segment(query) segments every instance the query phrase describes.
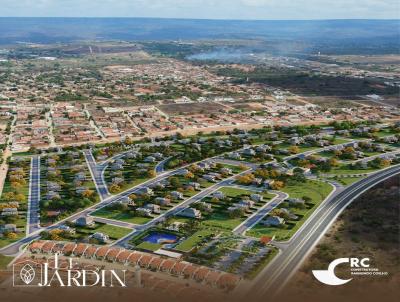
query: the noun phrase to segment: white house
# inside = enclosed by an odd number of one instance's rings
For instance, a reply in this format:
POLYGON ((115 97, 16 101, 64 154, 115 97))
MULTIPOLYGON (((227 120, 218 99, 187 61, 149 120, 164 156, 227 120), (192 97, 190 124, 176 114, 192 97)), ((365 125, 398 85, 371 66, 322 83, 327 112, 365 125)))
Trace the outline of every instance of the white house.
POLYGON ((223 199, 225 198, 225 194, 220 191, 216 191, 212 193, 212 197, 215 198, 219 199, 223 199))
POLYGON ((90 226, 94 225, 94 221, 93 217, 89 216, 82 216, 84 217, 80 217, 76 220, 75 225, 80 226, 90 226))
POLYGON ((260 224, 267 226, 279 226, 284 224, 285 222, 286 221, 282 218, 278 216, 269 216, 267 219, 263 220, 261 220, 260 224))
POLYGON ((179 215, 179 216, 191 218, 201 218, 201 212, 198 210, 193 208, 187 207, 189 208, 186 208, 177 214, 179 215))
POLYGON ((250 197, 250 199, 256 202, 260 202, 263 201, 263 196, 259 194, 251 194, 250 197))
POLYGON ((107 242, 109 240, 109 236, 105 234, 100 232, 95 232, 97 233, 94 233, 91 237, 98 240, 102 242, 107 242))
POLYGON ((184 198, 183 193, 176 191, 172 191, 170 194, 172 198, 176 199, 180 199, 183 200, 184 198))

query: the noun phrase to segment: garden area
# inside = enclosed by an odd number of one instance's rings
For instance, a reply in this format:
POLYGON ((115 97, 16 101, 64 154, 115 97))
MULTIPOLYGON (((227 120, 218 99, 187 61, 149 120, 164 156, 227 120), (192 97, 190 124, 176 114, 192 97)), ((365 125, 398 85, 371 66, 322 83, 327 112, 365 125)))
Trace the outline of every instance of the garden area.
POLYGON ((5 181, 2 195, 0 201, 0 209, 1 213, 0 220, 0 247, 5 246, 24 237, 27 220, 26 213, 28 206, 29 185, 30 169, 30 159, 18 158, 14 158, 9 161, 9 167, 5 181))
POLYGON ((291 203, 286 200, 277 207, 272 214, 275 216, 283 216, 280 218, 285 218, 285 223, 278 226, 267 226, 259 223, 245 233, 246 235, 259 238, 263 236, 274 237, 275 235, 275 240, 288 240, 301 226, 309 217, 326 197, 332 192, 333 188, 330 184, 321 181, 311 180, 307 180, 307 181, 294 184, 289 184, 280 190, 287 193, 290 198, 304 201, 304 203, 291 203), (281 209, 285 209, 289 211, 289 216, 287 211, 280 211, 281 209))
POLYGON ((82 153, 70 151, 65 153, 41 157, 41 177, 40 186, 41 184, 40 220, 42 225, 47 225, 66 217, 78 211, 88 207, 96 203, 100 200, 90 174, 82 153))
POLYGON ((101 241, 90 237, 95 233, 101 233, 107 235, 111 241, 117 240, 129 234, 132 230, 128 228, 120 227, 97 222, 90 226, 78 226, 71 222, 69 222, 66 224, 69 228, 67 229, 54 229, 49 231, 45 231, 41 232, 42 239, 47 240, 61 240, 81 242, 88 242, 94 244, 104 244, 108 242, 101 241))
POLYGON ((231 231, 257 210, 270 200, 275 195, 264 192, 260 193, 233 187, 224 187, 218 190, 218 191, 222 193, 221 198, 213 197, 212 195, 205 198, 202 201, 211 206, 210 212, 203 215, 202 225, 206 227, 211 227, 227 231, 231 231), (258 195, 262 197, 260 199, 252 200, 252 195, 258 195))

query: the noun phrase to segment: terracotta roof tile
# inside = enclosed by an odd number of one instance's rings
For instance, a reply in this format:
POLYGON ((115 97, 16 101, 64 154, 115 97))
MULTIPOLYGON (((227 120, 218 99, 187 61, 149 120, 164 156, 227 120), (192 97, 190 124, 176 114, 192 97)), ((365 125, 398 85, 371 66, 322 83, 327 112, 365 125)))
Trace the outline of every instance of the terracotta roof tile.
POLYGON ((198 270, 198 266, 197 266, 190 264, 188 265, 187 265, 183 271, 183 273, 184 275, 189 277, 193 276, 194 273, 198 270))
POLYGON ((47 253, 51 252, 52 249, 56 243, 51 241, 49 241, 45 243, 42 248, 42 252, 47 253))
POLYGON ((173 268, 172 268, 171 272, 174 274, 182 274, 183 271, 188 264, 187 262, 178 262, 178 264, 177 262, 173 268))
POLYGON ((31 243, 29 247, 30 251, 39 251, 41 250, 43 246, 46 242, 42 241, 36 241, 32 243, 31 243))
POLYGON ((225 273, 227 274, 224 274, 218 279, 217 284, 219 287, 224 288, 234 288, 240 279, 238 276, 231 274, 225 273))
POLYGON ((216 283, 221 276, 221 273, 217 271, 210 271, 210 272, 206 277, 206 282, 211 285, 216 284, 216 283))
POLYGON ((105 246, 104 247, 100 247, 96 252, 95 256, 97 257, 95 258, 101 258, 105 257, 108 252, 109 252, 110 248, 105 246))
POLYGON ((107 260, 111 260, 111 261, 115 260, 117 255, 118 255, 121 250, 116 248, 112 249, 111 248, 107 254, 106 258, 107 260))
POLYGON ((139 262, 137 261, 144 255, 141 253, 135 252, 131 254, 128 258, 128 262, 134 265, 135 265, 139 262))
POLYGON ((140 258, 139 263, 139 265, 142 267, 147 267, 150 263, 153 258, 153 256, 148 255, 144 255, 140 258))
POLYGON ((84 253, 85 258, 86 257, 90 257, 89 258, 94 256, 98 248, 95 246, 89 246, 84 253))
POLYGON ((57 253, 62 251, 64 247, 65 243, 56 243, 53 247, 51 251, 54 253, 57 253))
POLYGON ((163 259, 159 257, 154 257, 151 262, 149 266, 150 268, 158 270, 160 266, 164 259, 163 259))
POLYGON ((126 250, 125 250, 120 253, 119 253, 117 257, 117 261, 122 262, 120 263, 127 261, 128 257, 132 254, 132 251, 126 250))
POLYGON ((168 259, 164 261, 161 265, 160 269, 163 271, 170 271, 177 262, 173 260, 168 259))
POLYGON ((77 245, 74 243, 68 243, 66 244, 65 244, 63 249, 62 251, 65 255, 65 253, 69 253, 73 251, 77 245))
POLYGON ((211 271, 207 268, 205 267, 201 267, 195 272, 194 277, 195 279, 199 281, 203 281, 210 272, 211 271))
POLYGON ((74 255, 77 256, 81 256, 85 251, 88 247, 88 245, 82 243, 78 243, 74 251, 74 255))

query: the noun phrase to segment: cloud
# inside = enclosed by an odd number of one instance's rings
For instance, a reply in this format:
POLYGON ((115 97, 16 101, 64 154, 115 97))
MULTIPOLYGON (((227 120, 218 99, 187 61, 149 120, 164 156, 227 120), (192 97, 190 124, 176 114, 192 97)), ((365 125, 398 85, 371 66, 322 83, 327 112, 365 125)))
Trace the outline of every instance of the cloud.
POLYGON ((104 17, 147 17, 192 18, 241 19, 312 19, 375 18, 399 18, 400 5, 398 0, 95 0, 0 0, 0 16, 39 16, 104 17))

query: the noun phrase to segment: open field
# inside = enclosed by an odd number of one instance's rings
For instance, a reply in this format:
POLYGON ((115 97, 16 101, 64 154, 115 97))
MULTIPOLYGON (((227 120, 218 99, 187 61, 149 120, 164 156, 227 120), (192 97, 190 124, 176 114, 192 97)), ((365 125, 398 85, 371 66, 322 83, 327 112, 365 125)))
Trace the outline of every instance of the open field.
POLYGON ((130 233, 132 230, 126 228, 109 225, 101 223, 96 223, 94 227, 76 227, 77 231, 77 235, 81 235, 84 234, 88 235, 92 234, 96 232, 100 232, 105 234, 109 236, 111 240, 116 240, 130 233))
POLYGON ((185 239, 176 246, 173 248, 176 250, 184 252, 189 252, 207 237, 216 233, 213 230, 203 229, 196 232, 187 238, 185 239))
POLYGON ((100 209, 92 213, 93 216, 96 216, 109 219, 118 220, 135 224, 144 224, 150 221, 153 218, 135 216, 131 214, 119 211, 120 210, 113 210, 107 209, 107 207, 100 209))
POLYGON ((202 103, 191 103, 175 104, 161 105, 157 106, 159 109, 169 115, 184 115, 193 114, 206 113, 210 114, 212 113, 216 113, 220 111, 226 111, 227 108, 224 106, 214 102, 206 102, 202 103))

